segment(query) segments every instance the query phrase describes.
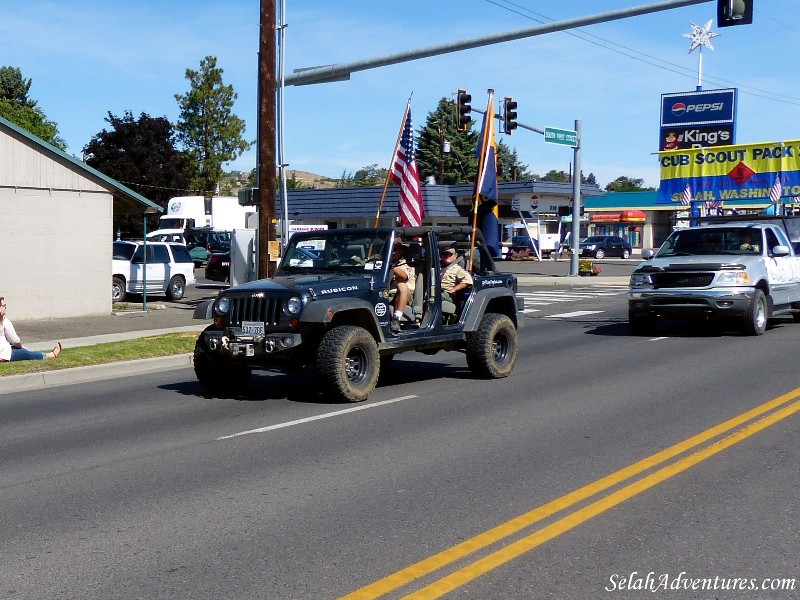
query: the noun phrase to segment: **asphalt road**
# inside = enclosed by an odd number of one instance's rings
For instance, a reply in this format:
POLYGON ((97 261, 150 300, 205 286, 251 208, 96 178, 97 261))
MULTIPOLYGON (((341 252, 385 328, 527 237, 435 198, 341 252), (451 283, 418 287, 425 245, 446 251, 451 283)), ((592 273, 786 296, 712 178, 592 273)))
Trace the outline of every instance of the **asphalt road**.
POLYGON ((648 576, 680 588, 663 594, 671 598, 799 598, 800 579, 792 591, 683 590, 695 577, 730 586, 730 577, 753 579, 757 587, 770 578, 800 578, 797 479, 800 474, 797 325, 786 320, 758 338, 668 323, 657 339, 628 336, 623 298, 591 287, 572 291, 578 299, 538 303, 525 317, 519 362, 511 378, 493 381, 472 380, 459 353, 399 356, 369 402, 357 405, 333 405, 317 393, 309 376, 258 375, 244 399, 222 400, 203 397, 190 369, 0 397, 0 598, 296 599, 353 598, 441 597, 465 599, 652 597, 651 591, 627 589, 648 576))

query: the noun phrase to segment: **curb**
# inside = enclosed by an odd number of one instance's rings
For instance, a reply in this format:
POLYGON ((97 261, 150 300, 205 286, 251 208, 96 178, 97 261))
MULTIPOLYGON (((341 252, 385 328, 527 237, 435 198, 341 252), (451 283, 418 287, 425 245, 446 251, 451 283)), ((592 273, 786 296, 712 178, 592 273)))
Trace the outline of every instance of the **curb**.
POLYGON ((14 375, 0 378, 0 393, 7 393, 31 391, 72 384, 94 382, 130 376, 134 374, 140 375, 192 366, 192 354, 180 354, 160 357, 119 362, 106 363, 99 365, 77 367, 19 375, 14 375))

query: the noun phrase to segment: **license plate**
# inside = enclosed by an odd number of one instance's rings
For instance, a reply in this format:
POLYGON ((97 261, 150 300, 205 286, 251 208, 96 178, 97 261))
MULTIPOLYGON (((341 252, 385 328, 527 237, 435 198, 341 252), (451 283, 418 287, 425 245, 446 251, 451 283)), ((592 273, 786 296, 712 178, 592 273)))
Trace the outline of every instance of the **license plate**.
POLYGON ((264 335, 264 322, 260 322, 242 321, 242 335, 264 335))

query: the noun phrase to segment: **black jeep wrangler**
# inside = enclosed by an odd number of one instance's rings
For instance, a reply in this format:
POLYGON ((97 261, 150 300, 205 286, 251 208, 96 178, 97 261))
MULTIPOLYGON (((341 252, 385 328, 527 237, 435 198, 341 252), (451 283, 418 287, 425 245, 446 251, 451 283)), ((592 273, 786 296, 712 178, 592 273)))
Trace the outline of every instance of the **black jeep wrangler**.
POLYGON ((226 289, 211 303, 199 306, 194 317, 214 320, 198 338, 194 353, 194 371, 203 388, 215 396, 240 393, 253 369, 287 371, 312 367, 335 399, 353 402, 366 400, 376 386, 380 372, 397 352, 413 351, 434 354, 440 350, 464 351, 471 372, 481 378, 500 378, 511 374, 518 352, 517 330, 522 324, 518 316, 524 301, 516 296, 517 279, 512 274, 498 273, 480 232, 476 230, 471 269, 475 283, 466 295, 452 302, 442 297, 439 250, 455 245, 465 269, 469 269, 472 227, 442 227, 339 229, 293 234, 273 279, 255 281, 226 289), (401 239, 406 246, 406 260, 415 268, 416 282, 400 330, 392 331, 390 289, 392 248, 401 239))

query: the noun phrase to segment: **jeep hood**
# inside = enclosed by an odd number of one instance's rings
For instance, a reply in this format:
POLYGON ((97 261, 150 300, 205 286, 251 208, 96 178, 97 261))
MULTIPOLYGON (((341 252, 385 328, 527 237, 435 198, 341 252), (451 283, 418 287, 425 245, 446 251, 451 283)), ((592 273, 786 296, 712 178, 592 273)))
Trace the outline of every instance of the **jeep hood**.
POLYGON ((340 293, 351 293, 358 290, 367 290, 370 286, 370 278, 362 276, 301 275, 296 277, 288 276, 281 276, 270 279, 263 279, 228 288, 228 292, 277 293, 292 291, 300 293, 311 292, 317 295, 328 295, 340 293))

